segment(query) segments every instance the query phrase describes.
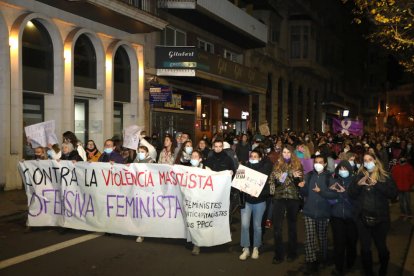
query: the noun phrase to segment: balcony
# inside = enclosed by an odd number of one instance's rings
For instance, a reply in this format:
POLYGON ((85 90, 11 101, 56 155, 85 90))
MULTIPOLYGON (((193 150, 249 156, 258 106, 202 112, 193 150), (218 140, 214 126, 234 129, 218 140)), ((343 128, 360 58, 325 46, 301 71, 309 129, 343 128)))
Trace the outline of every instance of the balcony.
POLYGON ((267 26, 230 2, 222 0, 158 0, 158 8, 163 9, 167 12, 220 37, 226 40, 238 45, 243 48, 247 49, 264 47, 267 42, 267 26))
POLYGON ((156 1, 150 0, 58 0, 35 0, 45 4, 83 17, 102 24, 131 33, 146 33, 163 30, 168 23, 157 16, 157 12, 156 1))

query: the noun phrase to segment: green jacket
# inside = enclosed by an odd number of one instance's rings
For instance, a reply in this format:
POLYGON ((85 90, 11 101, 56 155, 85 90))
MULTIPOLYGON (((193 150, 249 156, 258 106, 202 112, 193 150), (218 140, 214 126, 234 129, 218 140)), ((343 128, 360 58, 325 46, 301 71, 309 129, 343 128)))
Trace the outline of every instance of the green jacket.
POLYGON ((300 200, 301 198, 299 194, 299 189, 297 185, 301 180, 301 178, 297 178, 293 176, 293 170, 289 169, 288 171, 273 171, 269 178, 270 192, 274 199, 289 199, 300 200))

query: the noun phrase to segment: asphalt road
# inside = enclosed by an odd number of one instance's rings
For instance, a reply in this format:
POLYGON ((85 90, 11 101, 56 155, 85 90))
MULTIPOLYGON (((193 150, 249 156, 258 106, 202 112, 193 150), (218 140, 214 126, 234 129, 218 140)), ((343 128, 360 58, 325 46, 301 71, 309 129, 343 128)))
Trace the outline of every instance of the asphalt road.
MULTIPOLYGON (((304 251, 303 247, 304 233, 304 226, 303 217, 299 215, 298 223, 299 257, 295 262, 272 265, 273 252, 271 231, 265 232, 264 243, 259 260, 249 259, 241 262, 238 258, 242 250, 239 245, 240 235, 240 223, 237 217, 232 225, 232 242, 227 244, 210 248, 202 248, 199 256, 191 256, 192 245, 183 240, 146 238, 143 243, 135 243, 136 237, 117 235, 98 234, 70 229, 61 234, 58 228, 47 227, 33 228, 29 231, 25 232, 25 220, 21 219, 5 222, 0 222, 0 276, 13 275, 103 275, 215 275, 301 275, 304 264, 304 251), (11 266, 10 263, 22 261, 11 266), (56 250, 46 254, 50 250, 56 250)), ((392 207, 392 224, 388 242, 391 253, 389 275, 403 275, 402 269, 409 244, 409 238, 412 227, 412 222, 398 219, 398 207, 395 203, 392 207)), ((329 275, 334 266, 328 266, 320 271, 319 275, 329 275)), ((350 275, 361 275, 359 264, 350 275)))

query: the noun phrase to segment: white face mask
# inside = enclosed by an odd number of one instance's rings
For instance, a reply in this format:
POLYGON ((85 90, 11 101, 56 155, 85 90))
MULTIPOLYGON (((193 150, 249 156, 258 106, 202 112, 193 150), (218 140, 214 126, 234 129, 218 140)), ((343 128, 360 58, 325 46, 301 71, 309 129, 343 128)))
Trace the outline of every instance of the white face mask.
POLYGON ((353 168, 355 166, 355 162, 353 161, 349 161, 350 164, 353 168))
POLYGON ((146 156, 146 153, 142 152, 139 152, 138 155, 139 160, 144 160, 146 156))
POLYGON ((190 155, 192 153, 193 149, 192 147, 185 147, 185 152, 190 155))
POLYGON ((191 159, 190 162, 193 167, 198 167, 200 163, 199 160, 193 159, 191 159))
POLYGON ((324 167, 322 164, 317 163, 315 164, 314 165, 314 169, 319 173, 323 171, 324 167))
POLYGON ((372 171, 374 169, 375 165, 375 163, 371 161, 369 162, 364 162, 364 166, 368 171, 372 171))

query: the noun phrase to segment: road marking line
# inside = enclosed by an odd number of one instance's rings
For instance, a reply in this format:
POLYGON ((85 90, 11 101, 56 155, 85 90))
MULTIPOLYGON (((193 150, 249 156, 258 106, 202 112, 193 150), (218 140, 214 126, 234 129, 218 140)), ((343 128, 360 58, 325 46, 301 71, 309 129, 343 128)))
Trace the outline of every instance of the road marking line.
POLYGON ((0 261, 0 270, 10 266, 29 260, 49 253, 56 251, 90 240, 97 238, 105 234, 103 233, 94 233, 86 235, 80 237, 63 242, 46 247, 38 250, 34 251, 18 256, 8 259, 0 261))

